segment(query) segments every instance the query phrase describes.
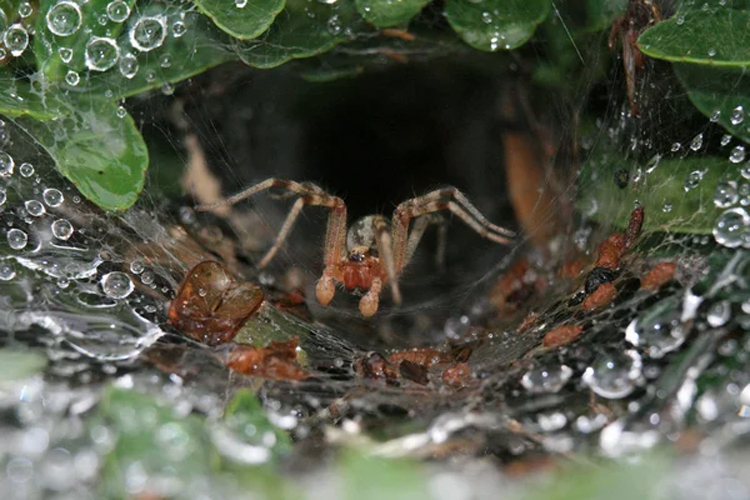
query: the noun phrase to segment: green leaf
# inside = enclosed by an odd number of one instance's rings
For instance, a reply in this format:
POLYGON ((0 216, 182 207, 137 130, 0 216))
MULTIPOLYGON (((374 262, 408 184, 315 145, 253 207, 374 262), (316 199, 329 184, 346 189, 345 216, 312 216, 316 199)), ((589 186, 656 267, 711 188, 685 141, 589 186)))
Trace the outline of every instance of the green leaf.
POLYGON ((248 65, 260 68, 271 68, 276 67, 292 59, 311 57, 329 50, 338 43, 348 40, 348 34, 363 27, 355 20, 356 15, 351 0, 339 0, 332 4, 326 4, 301 0, 288 0, 283 14, 279 15, 267 33, 259 39, 241 42, 236 47, 240 59, 248 65))
POLYGON ((33 90, 32 85, 28 80, 14 77, 10 70, 0 66, 0 113, 10 118, 14 118, 26 115, 39 120, 48 120, 58 117, 63 104, 59 95, 54 88, 42 89, 41 83, 37 82, 38 90, 33 90))
POLYGON ((116 65, 118 50, 115 45, 115 40, 124 27, 125 16, 134 6, 136 0, 91 0, 81 3, 64 0, 41 0, 35 25, 36 31, 34 45, 38 68, 51 80, 61 80, 70 71, 80 72, 92 68, 103 68, 116 65), (112 7, 107 7, 113 3, 118 8, 112 7), (101 60, 99 54, 105 55, 101 60), (64 52, 70 53, 69 58, 64 52), (115 22, 112 17, 120 21, 115 22))
POLYGON ((24 118, 18 119, 17 124, 31 134, 55 161, 61 173, 75 184, 84 196, 105 210, 121 210, 130 207, 135 201, 143 186, 145 173, 148 163, 148 151, 132 118, 126 113, 122 114, 114 103, 94 100, 85 105, 81 102, 63 118, 45 122, 24 118))
POLYGON ((196 5, 224 31, 236 38, 243 39, 254 39, 269 28, 278 14, 284 9, 285 0, 241 0, 239 5, 237 0, 195 0, 196 5))
POLYGON ((750 77, 743 69, 727 67, 707 69, 701 66, 692 64, 674 64, 673 68, 686 90, 691 101, 695 107, 712 120, 716 121, 732 134, 750 144, 750 77))
POLYGON ((171 26, 171 32, 166 36, 162 45, 154 50, 143 52, 133 50, 127 34, 139 20, 133 16, 128 22, 125 33, 118 40, 121 57, 117 67, 102 73, 91 73, 75 87, 71 87, 70 91, 88 94, 94 92, 100 95, 107 93, 113 99, 127 97, 152 89, 179 82, 222 63, 236 59, 236 55, 225 47, 228 45, 228 37, 214 26, 208 18, 196 12, 184 12, 170 7, 167 11, 160 14, 164 16, 166 26, 171 26), (175 36, 175 22, 185 31, 179 36, 175 36), (135 65, 123 71, 126 60, 135 65))
POLYGON ((262 405, 258 399, 257 395, 248 389, 242 389, 237 391, 225 410, 224 419, 230 429, 234 430, 236 438, 245 443, 272 449, 273 454, 277 456, 287 453, 291 450, 291 439, 287 432, 272 425, 268 419, 262 405), (275 437, 272 441, 268 437, 269 433, 275 437))
POLYGON ((677 62, 687 62, 705 65, 709 65, 713 68, 724 66, 742 66, 750 63, 750 12, 743 10, 736 10, 729 5, 725 6, 718 5, 707 9, 694 9, 681 11, 671 18, 659 23, 645 31, 638 39, 639 49, 647 55, 654 58, 677 62))
POLYGON ((470 0, 446 0, 445 7, 445 15, 449 23, 465 42, 477 49, 487 51, 494 51, 502 49, 509 50, 514 49, 522 45, 531 38, 537 27, 548 15, 550 8, 550 0, 484 0, 480 2, 474 2, 470 0))
POLYGON ((345 485, 345 500, 417 500, 430 498, 426 487, 427 483, 423 474, 416 463, 405 460, 389 460, 381 458, 363 456, 354 450, 349 450, 340 457, 341 474, 345 485))
POLYGON ((713 195, 719 182, 737 178, 738 166, 723 158, 713 157, 654 160, 648 167, 623 163, 619 153, 607 153, 591 159, 583 166, 579 179, 579 193, 578 207, 580 211, 596 220, 609 222, 620 228, 627 227, 630 213, 637 201, 645 208, 644 231, 667 229, 671 232, 680 232, 694 234, 711 234, 715 221, 722 211, 713 204, 713 195), (628 167, 630 171, 631 182, 623 189, 618 187, 613 180, 616 169, 628 167), (690 189, 686 189, 686 183, 692 176, 700 181, 690 189), (642 177, 637 183, 632 181, 637 169, 642 170, 642 177))
POLYGON ((24 379, 43 371, 47 364, 47 357, 37 352, 26 350, 22 351, 8 348, 0 349, 0 366, 3 368, 0 371, 0 382, 3 382, 24 379))
POLYGON ((379 27, 387 27, 405 23, 418 14, 424 6, 428 4, 430 0, 355 0, 357 10, 362 17, 369 22, 379 27))

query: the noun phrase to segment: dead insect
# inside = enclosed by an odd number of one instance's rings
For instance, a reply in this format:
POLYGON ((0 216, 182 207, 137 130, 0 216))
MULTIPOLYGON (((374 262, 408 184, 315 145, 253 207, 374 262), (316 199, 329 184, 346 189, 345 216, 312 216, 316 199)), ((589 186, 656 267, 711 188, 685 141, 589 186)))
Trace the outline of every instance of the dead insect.
MULTIPOLYGON (((442 219, 434 213, 447 209, 480 235, 496 243, 509 244, 514 233, 488 221, 474 205, 458 189, 451 187, 437 190, 401 203, 394 211, 390 225, 383 215, 368 215, 347 228, 347 209, 342 199, 327 193, 315 184, 270 178, 220 202, 197 206, 198 210, 207 210, 222 206, 232 205, 242 200, 275 187, 286 190, 289 196, 297 197, 272 246, 258 264, 260 268, 266 266, 275 255, 289 234, 303 207, 307 205, 326 207, 330 210, 324 248, 324 270, 316 288, 317 300, 326 307, 334 297, 337 282, 350 292, 358 291, 364 294, 359 303, 360 313, 367 318, 377 313, 382 288, 389 284, 395 304, 402 303, 397 280, 411 259, 425 231, 430 224, 442 224, 442 219)), ((441 233, 441 241, 444 241, 444 229, 441 233)))

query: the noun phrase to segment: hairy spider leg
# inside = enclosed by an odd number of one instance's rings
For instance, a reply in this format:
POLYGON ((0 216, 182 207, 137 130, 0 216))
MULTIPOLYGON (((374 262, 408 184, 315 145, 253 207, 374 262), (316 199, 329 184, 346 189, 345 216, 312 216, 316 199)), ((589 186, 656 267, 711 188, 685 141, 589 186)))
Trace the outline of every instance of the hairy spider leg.
POLYGON ((445 259, 445 253, 447 241, 447 221, 440 214, 435 213, 431 214, 426 214, 415 219, 408 237, 407 247, 405 261, 406 263, 410 262, 427 228, 431 225, 435 225, 438 227, 437 246, 435 257, 435 263, 438 269, 444 269, 445 259))

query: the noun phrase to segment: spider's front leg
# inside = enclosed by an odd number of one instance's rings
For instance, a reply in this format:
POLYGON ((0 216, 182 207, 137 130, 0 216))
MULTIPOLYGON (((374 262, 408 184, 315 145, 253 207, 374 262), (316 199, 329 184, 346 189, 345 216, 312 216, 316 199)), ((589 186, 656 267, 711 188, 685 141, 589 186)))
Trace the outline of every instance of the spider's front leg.
POLYGON ((377 312, 379 304, 379 299, 382 288, 382 280, 377 277, 373 279, 372 284, 368 292, 360 299, 359 306, 359 310, 364 317, 371 317, 377 312))
POLYGON ((333 267, 327 266, 316 285, 316 297, 321 305, 326 306, 330 303, 334 296, 336 285, 333 276, 333 267))

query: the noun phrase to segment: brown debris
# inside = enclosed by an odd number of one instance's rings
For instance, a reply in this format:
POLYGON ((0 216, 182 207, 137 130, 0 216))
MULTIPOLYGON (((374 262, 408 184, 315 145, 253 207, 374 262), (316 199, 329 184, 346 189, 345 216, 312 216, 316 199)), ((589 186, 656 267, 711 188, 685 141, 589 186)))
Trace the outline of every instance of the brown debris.
POLYGON ((601 308, 609 304, 613 300, 617 293, 615 286, 611 283, 605 283, 598 286, 595 291, 585 298, 582 304, 582 308, 587 311, 590 311, 601 308))
POLYGON ((673 279, 677 267, 675 263, 669 262, 663 262, 653 267, 641 280, 641 289, 652 291, 656 291, 664 284, 673 279))
POLYGON ((441 379, 442 378, 443 383, 455 389, 459 389, 465 387, 470 380, 472 380, 472 372, 470 367, 465 363, 459 362, 443 371, 441 379))
POLYGON ((579 260, 569 262, 565 263, 562 267, 559 274, 561 278, 566 279, 571 279, 576 278, 582 274, 583 270, 583 263, 579 260))
POLYGON ((639 205, 631 212, 631 214, 627 230, 625 235, 624 250, 626 251, 632 248, 640 235, 642 228, 644 217, 644 208, 639 205))
POLYGON ((230 353, 226 363, 228 367, 237 372, 247 375, 256 376, 276 380, 302 380, 308 378, 308 373, 295 363, 299 339, 296 337, 286 342, 273 341, 265 347, 258 347, 241 344, 234 347, 230 353))
POLYGON ((611 270, 615 270, 619 267, 619 263, 625 250, 625 234, 618 232, 612 234, 599 245, 598 250, 598 257, 595 266, 611 270))
POLYGON ((503 311, 514 310, 535 291, 536 283, 527 283, 525 279, 529 268, 528 263, 526 259, 520 259, 510 266, 499 280, 495 284, 490 292, 489 297, 490 303, 497 309, 503 311))
POLYGON ((543 339, 543 346, 546 348, 552 349, 566 345, 576 340, 583 330, 582 326, 576 325, 563 325, 548 332, 543 339))
POLYGON ((405 30, 393 28, 388 28, 380 30, 383 36, 397 38, 406 41, 415 41, 417 36, 405 30))
POLYGON ((392 353, 388 356, 388 362, 397 366, 404 361, 408 361, 429 368, 437 364, 453 362, 452 357, 445 353, 431 348, 415 348, 410 350, 400 351, 392 353))
POLYGON ((263 301, 264 296, 260 288, 250 282, 237 282, 218 261, 204 261, 194 267, 189 273, 179 288, 175 298, 172 302, 168 311, 169 323, 188 336, 210 345, 221 344, 232 340, 247 319, 255 313, 263 301))

